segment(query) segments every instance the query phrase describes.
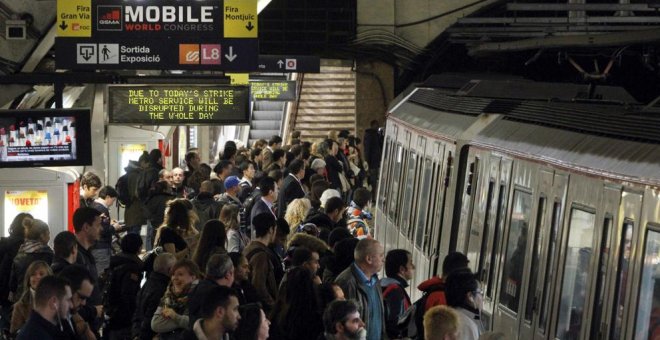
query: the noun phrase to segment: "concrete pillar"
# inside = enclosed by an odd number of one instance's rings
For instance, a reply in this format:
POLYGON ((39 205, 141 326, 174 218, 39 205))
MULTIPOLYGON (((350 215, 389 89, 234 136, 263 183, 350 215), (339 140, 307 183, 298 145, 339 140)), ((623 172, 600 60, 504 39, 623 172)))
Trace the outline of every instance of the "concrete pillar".
POLYGON ((387 107, 394 97, 394 72, 392 66, 379 61, 362 61, 358 60, 356 63, 356 136, 362 139, 364 134, 364 130, 368 128, 371 120, 376 119, 384 126, 385 118, 387 107))

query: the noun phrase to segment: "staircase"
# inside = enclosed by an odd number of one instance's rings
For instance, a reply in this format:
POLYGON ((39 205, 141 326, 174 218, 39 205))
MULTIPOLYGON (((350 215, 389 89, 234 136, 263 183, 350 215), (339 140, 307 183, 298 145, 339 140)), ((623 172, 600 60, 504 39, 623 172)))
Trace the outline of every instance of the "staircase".
POLYGON ((269 140, 274 135, 280 135, 283 114, 286 102, 268 101, 255 101, 252 115, 252 119, 250 123, 249 141, 249 145, 253 145, 256 140, 261 139, 269 140))
POLYGON ((320 73, 316 74, 304 73, 297 112, 294 117, 293 130, 301 132, 301 139, 309 141, 317 141, 327 138, 329 130, 349 130, 351 134, 355 132, 356 124, 355 120, 356 114, 355 101, 356 95, 356 82, 355 73, 351 70, 351 66, 342 65, 338 62, 330 61, 325 66, 322 62, 320 73))

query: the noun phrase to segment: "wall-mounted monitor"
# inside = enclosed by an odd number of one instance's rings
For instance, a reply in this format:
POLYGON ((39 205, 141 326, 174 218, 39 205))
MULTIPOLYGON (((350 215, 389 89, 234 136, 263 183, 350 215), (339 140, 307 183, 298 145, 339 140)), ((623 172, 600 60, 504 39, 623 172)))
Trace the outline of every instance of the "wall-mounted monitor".
POLYGON ((0 110, 0 168, 19 167, 33 167, 76 166, 91 165, 90 109, 49 109, 47 110, 0 110))

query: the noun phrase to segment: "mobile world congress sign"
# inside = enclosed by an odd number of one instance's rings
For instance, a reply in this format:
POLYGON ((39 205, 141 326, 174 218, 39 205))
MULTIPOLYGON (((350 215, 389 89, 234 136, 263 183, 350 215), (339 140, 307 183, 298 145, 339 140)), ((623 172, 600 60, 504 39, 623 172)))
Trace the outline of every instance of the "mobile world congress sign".
POLYGON ((164 125, 183 125, 187 124, 204 125, 227 124, 247 124, 249 120, 249 86, 213 85, 180 85, 162 86, 140 85, 110 85, 108 89, 108 110, 110 123, 119 124, 164 125))

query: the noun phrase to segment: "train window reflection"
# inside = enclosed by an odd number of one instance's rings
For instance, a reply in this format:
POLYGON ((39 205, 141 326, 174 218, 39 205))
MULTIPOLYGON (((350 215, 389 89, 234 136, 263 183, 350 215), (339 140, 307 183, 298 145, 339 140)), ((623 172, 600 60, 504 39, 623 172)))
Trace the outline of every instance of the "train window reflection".
POLYGON ((516 313, 518 312, 520 296, 521 294, 523 273, 527 242, 527 238, 532 199, 531 194, 517 190, 514 193, 514 198, 512 212, 505 258, 506 260, 504 266, 500 291, 499 303, 516 313))
POLYGON ((657 339, 660 335, 660 232, 657 230, 660 226, 655 226, 647 231, 645 247, 637 313, 637 319, 634 339, 657 339))
POLYGON ((415 243, 417 247, 421 249, 426 230, 427 220, 427 215, 429 211, 429 198, 431 191, 431 189, 432 161, 427 157, 424 162, 424 171, 421 185, 419 187, 419 203, 417 209, 418 213, 417 220, 417 226, 415 238, 415 243))
POLYGON ((387 201, 386 200, 388 189, 389 184, 388 177, 389 179, 388 172, 391 167, 390 165, 392 162, 392 156, 390 155, 391 147, 392 142, 390 138, 386 136, 386 140, 384 144, 384 150, 383 154, 381 178, 379 182, 380 190, 376 197, 379 197, 380 202, 380 206, 381 212, 385 211, 387 201))
POLYGON ((602 338, 600 334, 600 329, 603 316, 607 307, 605 304, 605 287, 607 274, 608 270, 611 239, 612 237, 610 231, 612 227, 612 218, 611 215, 605 218, 602 230, 601 244, 599 252, 600 256, 598 264, 598 268, 596 284, 596 291, 595 295, 596 299, 593 311, 594 311, 591 328, 591 337, 595 339, 602 338))
MULTIPOLYGON (((493 198, 493 192, 495 183, 493 178, 489 182, 485 212, 483 231, 478 269, 478 273, 481 281, 486 281, 486 268, 490 266, 490 263, 486 263, 488 256, 488 242, 490 235, 491 231, 490 220, 490 215, 493 198)), ((492 253, 494 249, 490 248, 490 252, 492 253)))
POLYGON ((614 296, 615 300, 613 314, 611 339, 621 339, 621 330, 623 318, 623 314, 626 302, 626 293, 628 282, 629 265, 630 259, 633 230, 634 225, 632 221, 626 220, 623 225, 621 241, 619 250, 618 267, 618 271, 615 294, 614 296))
POLYGON ((534 308, 534 302, 536 298, 536 288, 539 271, 533 269, 538 268, 541 255, 541 238, 543 227, 545 223, 545 219, 546 197, 540 197, 539 202, 536 223, 536 227, 533 246, 533 253, 530 276, 526 301, 525 316, 525 321, 531 321, 534 308))
POLYGON ((499 190, 496 214, 495 223, 494 234, 492 243, 491 248, 492 250, 490 260, 490 266, 488 274, 488 281, 486 293, 486 296, 492 298, 493 287, 493 283, 495 282, 494 276, 494 272, 496 260, 497 248, 500 242, 500 238, 502 227, 502 221, 501 221, 505 211, 506 193, 506 184, 501 184, 499 190))
POLYGON ((577 209, 572 209, 563 276, 556 334, 557 339, 579 339, 585 310, 588 286, 591 282, 589 265, 593 254, 593 246, 595 214, 577 209))
POLYGON ((424 239, 424 250, 429 256, 434 252, 431 248, 431 241, 434 231, 440 234, 440 228, 442 227, 442 223, 444 211, 443 199, 445 191, 444 182, 441 176, 441 166, 434 162, 433 167, 433 171, 435 179, 434 183, 435 190, 431 191, 437 193, 431 215, 433 219, 427 223, 426 230, 426 236, 424 239))
POLYGON ((403 202, 402 217, 401 226, 403 235, 409 235, 409 230, 411 227, 411 217, 413 216, 411 212, 413 197, 415 178, 415 172, 417 156, 415 152, 411 152, 410 155, 407 166, 407 174, 403 183, 405 183, 405 190, 403 194, 403 202))
POLYGON ((389 199, 390 205, 388 210, 390 218, 396 223, 396 219, 398 210, 399 179, 401 174, 401 170, 403 159, 403 149, 401 144, 397 144, 396 153, 394 156, 394 165, 392 173, 391 187, 389 199))
POLYGON ((539 330, 544 334, 546 329, 547 317, 550 312, 550 307, 548 302, 551 301, 551 291, 550 287, 554 281, 555 273, 554 269, 555 265, 556 253, 555 253, 557 246, 559 227, 561 223, 561 202, 554 202, 552 216, 552 222, 550 232, 548 239, 548 250, 546 258, 546 262, 544 280, 544 284, 542 296, 542 301, 540 309, 539 323, 539 330))

